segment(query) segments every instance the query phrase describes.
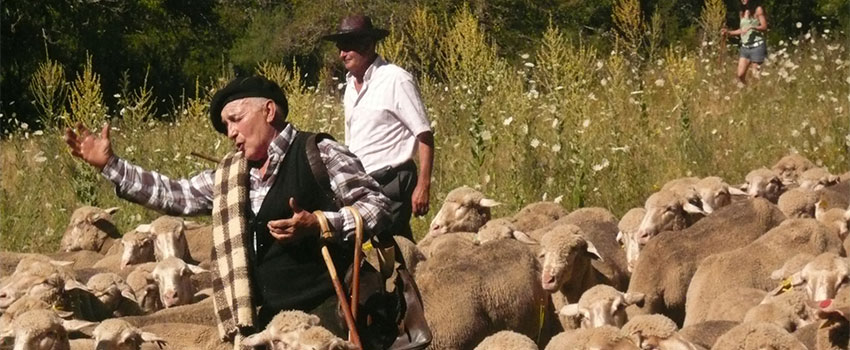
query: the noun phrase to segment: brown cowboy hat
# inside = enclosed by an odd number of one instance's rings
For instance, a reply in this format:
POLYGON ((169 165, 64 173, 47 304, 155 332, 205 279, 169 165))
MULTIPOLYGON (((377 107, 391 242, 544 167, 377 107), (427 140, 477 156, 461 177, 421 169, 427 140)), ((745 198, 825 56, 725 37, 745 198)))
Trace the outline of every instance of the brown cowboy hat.
POLYGON ((323 40, 338 42, 342 42, 365 38, 369 38, 375 41, 382 39, 388 35, 390 31, 380 28, 375 28, 372 23, 370 17, 363 15, 353 15, 343 18, 338 28, 336 33, 328 35, 322 37, 323 40))

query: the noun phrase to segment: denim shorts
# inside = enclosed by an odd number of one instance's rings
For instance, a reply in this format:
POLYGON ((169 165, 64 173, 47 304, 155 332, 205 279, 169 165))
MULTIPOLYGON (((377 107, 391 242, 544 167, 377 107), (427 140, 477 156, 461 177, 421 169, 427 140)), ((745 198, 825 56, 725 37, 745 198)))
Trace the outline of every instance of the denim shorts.
POLYGON ((760 44, 751 47, 743 46, 740 49, 740 57, 745 58, 751 61, 751 62, 760 64, 763 63, 767 55, 766 44, 764 40, 760 44))

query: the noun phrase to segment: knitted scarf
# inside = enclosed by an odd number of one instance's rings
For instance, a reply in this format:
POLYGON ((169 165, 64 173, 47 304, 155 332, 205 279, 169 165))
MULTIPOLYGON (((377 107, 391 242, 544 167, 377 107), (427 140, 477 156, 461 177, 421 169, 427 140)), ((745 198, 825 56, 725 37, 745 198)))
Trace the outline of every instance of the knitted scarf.
POLYGON ((255 317, 251 289, 251 285, 246 247, 246 212, 248 203, 249 179, 246 160, 241 152, 228 154, 220 163, 215 174, 213 209, 212 215, 213 227, 213 248, 211 257, 213 274, 213 300, 218 323, 219 336, 224 340, 239 340, 239 328, 253 326, 255 317))

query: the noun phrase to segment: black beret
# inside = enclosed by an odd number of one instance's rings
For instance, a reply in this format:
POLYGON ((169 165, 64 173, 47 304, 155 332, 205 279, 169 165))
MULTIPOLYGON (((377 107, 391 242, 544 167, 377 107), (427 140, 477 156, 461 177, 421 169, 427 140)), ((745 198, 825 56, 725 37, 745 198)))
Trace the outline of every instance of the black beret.
POLYGON ((281 88, 274 82, 266 78, 259 76, 250 76, 252 77, 238 78, 231 81, 223 88, 216 92, 212 98, 210 106, 210 117, 214 129, 223 134, 227 134, 227 129, 221 118, 221 111, 227 103, 240 99, 250 97, 263 97, 273 100, 281 109, 282 116, 286 118, 288 111, 288 105, 286 97, 281 88))

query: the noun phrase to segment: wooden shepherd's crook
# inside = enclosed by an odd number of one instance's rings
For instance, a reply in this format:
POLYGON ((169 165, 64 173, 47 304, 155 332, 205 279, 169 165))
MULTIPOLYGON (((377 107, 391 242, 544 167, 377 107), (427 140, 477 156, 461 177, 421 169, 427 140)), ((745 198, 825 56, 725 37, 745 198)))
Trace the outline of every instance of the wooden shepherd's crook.
MULTIPOLYGON (((327 219, 321 211, 314 211, 319 223, 321 232, 320 232, 322 244, 321 251, 324 260, 330 275, 346 324, 349 330, 349 339, 358 349, 362 350, 363 348, 361 341, 357 332, 355 320, 351 307, 346 296, 334 265, 327 246, 324 241, 331 239, 333 235, 329 228, 327 219)), ((345 207, 354 214, 356 227, 355 232, 356 236, 356 240, 362 241, 362 219, 358 220, 359 216, 356 210, 350 207, 345 207)), ((352 288, 356 292, 359 288, 359 263, 358 259, 360 255, 355 253, 355 272, 357 280, 353 281, 352 288)), ((360 250, 360 246, 355 246, 355 252, 360 250)))

